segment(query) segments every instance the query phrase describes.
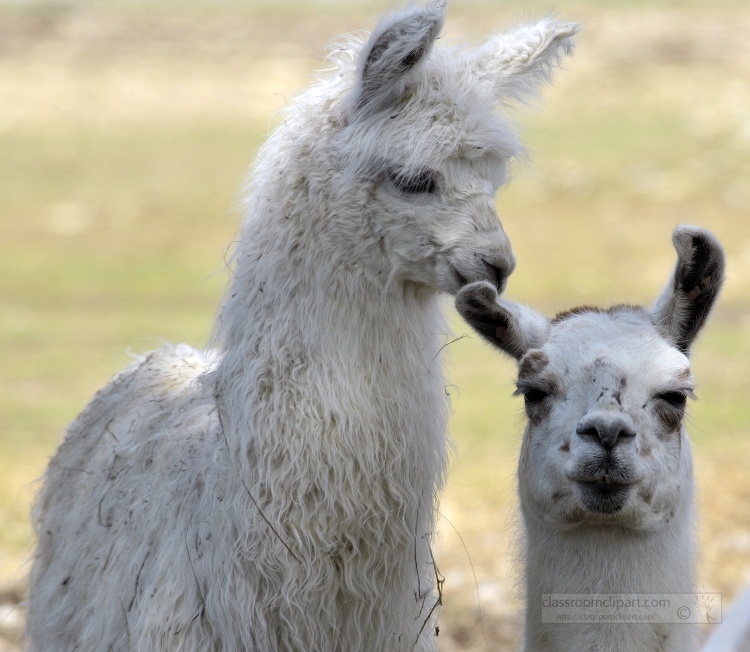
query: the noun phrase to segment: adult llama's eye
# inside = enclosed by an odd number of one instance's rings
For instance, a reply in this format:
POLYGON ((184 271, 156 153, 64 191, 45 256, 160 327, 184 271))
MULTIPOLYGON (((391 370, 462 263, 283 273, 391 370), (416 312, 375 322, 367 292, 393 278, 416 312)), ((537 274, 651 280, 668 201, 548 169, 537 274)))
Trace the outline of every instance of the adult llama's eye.
POLYGON ((656 399, 663 401, 675 408, 683 408, 686 403, 687 397, 684 393, 677 391, 669 391, 656 395, 656 399))
POLYGON ((389 176, 392 183, 401 193, 414 195, 421 194, 434 194, 438 189, 437 173, 431 170, 423 170, 411 175, 404 175, 397 172, 392 172, 389 176))

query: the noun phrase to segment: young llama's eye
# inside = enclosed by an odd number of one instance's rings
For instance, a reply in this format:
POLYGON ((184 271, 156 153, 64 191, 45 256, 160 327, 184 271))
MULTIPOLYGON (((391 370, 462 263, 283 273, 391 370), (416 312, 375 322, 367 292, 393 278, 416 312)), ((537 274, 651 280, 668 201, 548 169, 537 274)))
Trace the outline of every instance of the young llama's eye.
POLYGON ((540 403, 551 395, 549 393, 541 389, 537 388, 531 388, 524 391, 523 394, 526 405, 532 405, 540 403))
POLYGON ((390 173, 390 180, 399 191, 405 194, 432 194, 436 192, 438 188, 437 174, 433 171, 429 170, 423 170, 412 176, 406 176, 396 173, 390 173))

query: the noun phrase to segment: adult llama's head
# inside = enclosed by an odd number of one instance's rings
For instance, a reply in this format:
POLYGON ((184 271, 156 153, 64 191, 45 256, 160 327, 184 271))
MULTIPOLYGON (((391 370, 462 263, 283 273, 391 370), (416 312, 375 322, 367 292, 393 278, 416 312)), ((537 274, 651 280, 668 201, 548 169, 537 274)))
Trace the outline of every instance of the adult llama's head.
POLYGON ((549 80, 562 55, 570 53, 578 25, 547 18, 492 37, 476 47, 435 45, 445 20, 446 2, 436 2, 385 16, 367 39, 350 38, 331 53, 332 71, 290 105, 281 127, 269 141, 256 167, 257 194, 287 219, 296 219, 304 231, 305 241, 335 258, 339 253, 350 258, 336 261, 341 270, 359 269, 387 284, 406 283, 455 294, 464 284, 486 279, 501 291, 515 265, 513 252, 494 208, 494 194, 508 179, 510 162, 522 149, 503 110, 533 96, 540 85, 549 80))

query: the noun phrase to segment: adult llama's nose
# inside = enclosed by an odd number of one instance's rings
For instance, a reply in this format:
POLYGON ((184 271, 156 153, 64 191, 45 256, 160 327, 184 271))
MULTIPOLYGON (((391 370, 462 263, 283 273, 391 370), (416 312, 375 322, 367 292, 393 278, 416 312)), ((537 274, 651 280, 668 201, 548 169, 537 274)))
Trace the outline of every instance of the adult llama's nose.
POLYGON ((507 282, 508 277, 512 274, 516 266, 516 260, 511 250, 508 254, 503 253, 487 254, 479 256, 480 261, 484 268, 484 272, 487 280, 494 285, 499 292, 503 291, 507 282))
POLYGON ((605 450, 611 450, 619 442, 626 440, 632 440, 636 435, 635 425, 629 415, 623 413, 596 412, 587 414, 578 424, 575 433, 580 437, 602 446, 605 450))
POLYGON ((509 239, 496 218, 492 229, 479 233, 475 246, 471 262, 474 272, 467 277, 468 282, 481 281, 486 281, 492 284, 501 293, 505 288, 508 278, 516 268, 516 259, 509 239))

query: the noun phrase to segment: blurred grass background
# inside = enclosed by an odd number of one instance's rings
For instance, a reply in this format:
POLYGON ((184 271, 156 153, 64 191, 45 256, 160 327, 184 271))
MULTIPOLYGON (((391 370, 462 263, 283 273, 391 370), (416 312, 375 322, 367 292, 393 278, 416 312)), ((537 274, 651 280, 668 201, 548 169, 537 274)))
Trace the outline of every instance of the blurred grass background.
MULTIPOLYGON (((0 511, 0 584, 20 581, 31 545, 28 511, 39 477, 69 422, 130 355, 169 341, 203 345, 226 278, 224 256, 239 223, 235 205, 249 162, 275 121, 274 113, 320 69, 326 44, 339 34, 370 27, 388 3, 130 0, 0 4, 0 511)), ((693 355, 700 400, 691 406, 690 432, 694 442, 701 514, 700 586, 723 593, 725 606, 750 578, 750 443, 746 432, 750 417, 750 7, 739 0, 671 2, 575 0, 555 3, 561 15, 586 22, 577 50, 537 108, 517 112, 531 154, 530 163, 517 165, 511 185, 497 197, 499 211, 520 262, 506 295, 550 314, 576 304, 652 303, 675 263, 669 235, 677 223, 695 223, 712 229, 727 247, 729 280, 715 314, 693 355)), ((520 626, 514 580, 514 471, 523 423, 520 401, 512 398, 514 367, 472 336, 448 346, 454 413, 451 426, 458 451, 443 502, 438 562, 447 579, 440 638, 443 650, 499 650, 516 642, 520 626)), ((473 40, 549 9, 549 3, 454 2, 450 3, 445 41, 473 40)), ((15 638, 19 611, 0 611, 0 651, 15 638)), ((469 330, 454 317, 456 336, 469 330)))

